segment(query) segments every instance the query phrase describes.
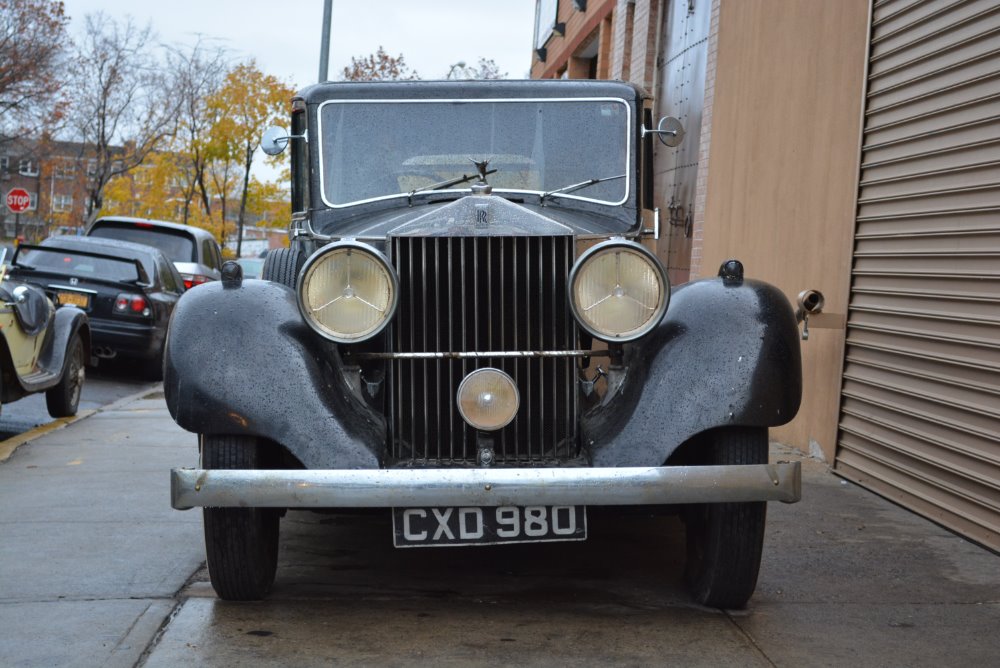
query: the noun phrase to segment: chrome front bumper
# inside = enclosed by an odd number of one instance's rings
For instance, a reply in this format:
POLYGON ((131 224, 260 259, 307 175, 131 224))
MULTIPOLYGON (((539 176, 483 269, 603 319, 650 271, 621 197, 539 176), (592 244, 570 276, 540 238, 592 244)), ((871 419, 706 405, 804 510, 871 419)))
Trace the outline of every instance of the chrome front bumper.
POLYGON ((323 508, 569 505, 612 506, 761 501, 799 502, 801 495, 801 470, 799 462, 749 465, 629 468, 412 469, 344 470, 234 470, 172 469, 171 476, 172 507, 180 510, 195 507, 252 507, 323 508))

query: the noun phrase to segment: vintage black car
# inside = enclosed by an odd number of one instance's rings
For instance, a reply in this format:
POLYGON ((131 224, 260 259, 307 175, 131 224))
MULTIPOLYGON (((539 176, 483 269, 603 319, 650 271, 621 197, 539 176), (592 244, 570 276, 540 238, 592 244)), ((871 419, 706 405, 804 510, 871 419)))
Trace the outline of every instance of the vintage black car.
POLYGON ((11 267, 12 277, 41 287, 55 303, 76 306, 88 313, 92 336, 92 353, 98 359, 126 358, 135 362, 145 376, 157 380, 162 374, 162 362, 168 324, 175 305, 184 292, 183 281, 173 263, 155 247, 117 240, 71 236, 55 236, 44 240, 41 245, 21 244, 11 267))
POLYGON ((717 277, 671 288, 659 259, 646 247, 659 232, 652 194, 652 141, 675 144, 682 131, 672 119, 653 127, 648 101, 636 87, 612 81, 477 82, 327 83, 305 89, 292 103, 291 132, 268 131, 261 144, 271 153, 289 144, 292 163, 291 246, 269 253, 262 280, 243 280, 235 263, 224 266, 223 281, 194 290, 177 306, 168 341, 165 383, 167 404, 178 425, 201 436, 201 468, 172 471, 172 501, 175 508, 203 507, 210 579, 222 599, 256 599, 267 594, 275 575, 279 519, 285 508, 392 508, 397 547, 584 539, 587 506, 654 506, 683 514, 689 541, 688 577, 696 600, 709 606, 742 607, 756 586, 767 500, 798 501, 800 474, 797 463, 768 464, 768 427, 790 421, 798 409, 802 387, 796 318, 786 296, 770 285, 744 277, 739 261, 724 262, 717 277), (188 346, 193 339, 226 342, 216 346, 188 346))

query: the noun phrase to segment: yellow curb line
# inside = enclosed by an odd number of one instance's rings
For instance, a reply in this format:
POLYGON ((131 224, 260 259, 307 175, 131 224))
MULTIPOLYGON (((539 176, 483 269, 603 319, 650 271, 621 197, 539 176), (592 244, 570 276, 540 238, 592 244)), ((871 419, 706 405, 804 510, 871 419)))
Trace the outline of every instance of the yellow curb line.
POLYGON ((114 410, 120 406, 140 399, 158 390, 162 390, 162 384, 155 384, 150 387, 101 407, 78 412, 75 416, 55 419, 51 422, 44 424, 0 442, 0 463, 5 462, 14 452, 20 446, 44 435, 61 429, 69 425, 103 411, 114 410))

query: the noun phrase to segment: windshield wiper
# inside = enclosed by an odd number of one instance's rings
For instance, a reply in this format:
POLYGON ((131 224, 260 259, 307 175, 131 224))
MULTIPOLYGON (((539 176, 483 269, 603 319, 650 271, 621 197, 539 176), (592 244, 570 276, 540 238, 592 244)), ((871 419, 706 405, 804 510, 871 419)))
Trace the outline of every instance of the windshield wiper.
POLYGON ((544 200, 554 194, 567 193, 588 187, 595 184, 621 178, 625 178, 628 174, 591 179, 541 193, 539 197, 540 202, 544 202, 544 200))
MULTIPOLYGON (((412 198, 416 193, 424 191, 429 191, 448 188, 452 186, 467 182, 481 177, 480 173, 474 173, 421 187, 412 190, 407 194, 408 200, 408 205, 412 205, 412 198)), ((486 176, 497 172, 497 168, 483 172, 482 176, 486 176)))

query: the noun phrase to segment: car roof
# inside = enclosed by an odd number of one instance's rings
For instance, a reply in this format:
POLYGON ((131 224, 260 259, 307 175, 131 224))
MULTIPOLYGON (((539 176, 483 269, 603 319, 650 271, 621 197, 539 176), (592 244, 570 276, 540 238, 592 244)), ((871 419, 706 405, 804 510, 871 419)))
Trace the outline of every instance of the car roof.
POLYGON ((198 227, 173 222, 124 216, 104 216, 93 222, 88 230, 88 232, 100 223, 122 223, 141 224, 181 232, 189 233, 201 240, 205 238, 210 238, 214 241, 214 236, 208 231, 198 227))
POLYGON ((76 250, 100 252, 111 256, 129 259, 137 258, 144 255, 149 257, 160 256, 163 262, 170 262, 160 250, 148 245, 118 240, 92 237, 85 237, 73 235, 54 235, 42 241, 40 245, 76 250))
POLYGON ((362 100, 379 99, 485 99, 610 97, 623 99, 638 104, 647 96, 641 88, 629 83, 618 81, 572 79, 568 80, 504 80, 451 80, 443 81, 413 80, 367 82, 325 82, 311 85, 303 89, 297 97, 311 104, 338 99, 358 99, 362 100))

